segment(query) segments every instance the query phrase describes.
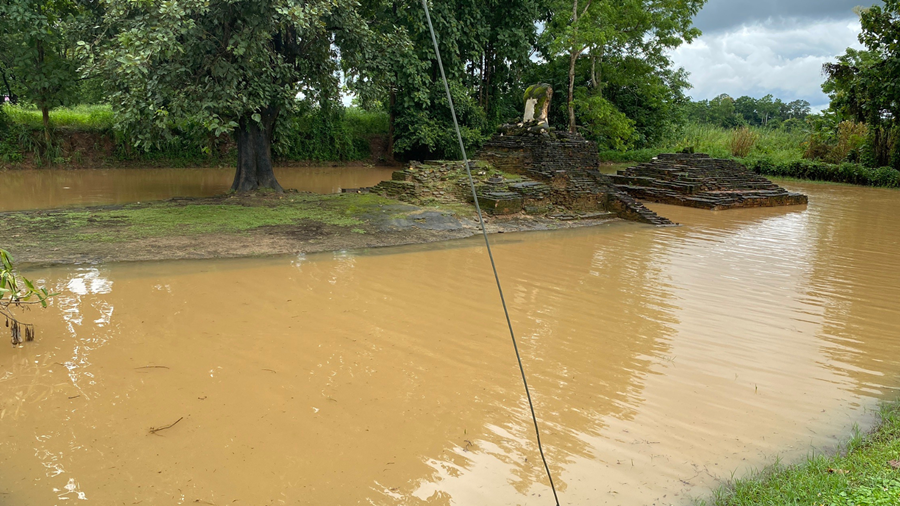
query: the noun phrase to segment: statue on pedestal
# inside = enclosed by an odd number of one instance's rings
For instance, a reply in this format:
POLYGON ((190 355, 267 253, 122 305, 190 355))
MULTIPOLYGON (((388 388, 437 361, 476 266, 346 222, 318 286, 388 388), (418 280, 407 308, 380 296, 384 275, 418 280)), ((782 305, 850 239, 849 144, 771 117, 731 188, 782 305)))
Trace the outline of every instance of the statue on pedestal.
POLYGON ((548 84, 536 84, 528 87, 524 95, 525 109, 522 121, 502 125, 499 129, 501 135, 516 136, 528 135, 549 137, 553 129, 549 126, 548 117, 553 91, 552 87, 548 84))

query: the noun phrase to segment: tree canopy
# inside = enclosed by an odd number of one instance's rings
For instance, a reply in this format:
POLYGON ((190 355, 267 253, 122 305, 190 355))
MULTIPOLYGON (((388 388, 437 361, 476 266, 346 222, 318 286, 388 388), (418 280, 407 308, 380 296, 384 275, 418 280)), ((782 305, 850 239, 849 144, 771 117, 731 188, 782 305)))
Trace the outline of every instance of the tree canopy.
POLYGON ((297 97, 337 96, 339 84, 337 74, 341 60, 347 66, 364 63, 362 50, 371 35, 361 4, 353 0, 173 0, 162 2, 137 2, 129 0, 107 0, 106 24, 112 35, 102 49, 108 75, 116 75, 110 100, 120 112, 120 120, 131 130, 137 146, 147 146, 170 133, 169 125, 191 118, 216 135, 233 132, 238 146, 238 168, 232 190, 242 191, 260 188, 281 189, 272 171, 271 143, 278 114, 292 107, 297 97))
POLYGON ((863 161, 872 166, 890 165, 900 169, 900 65, 900 0, 885 0, 883 6, 877 5, 859 10, 862 30, 858 40, 865 46, 865 50, 848 49, 836 62, 825 64, 823 69, 827 79, 822 88, 831 98, 830 111, 837 116, 836 123, 842 120, 853 120, 865 123, 869 126, 863 161))
MULTIPOLYGON (((233 190, 281 189, 272 170, 273 142, 279 155, 317 141, 313 138, 276 141, 288 132, 306 132, 298 117, 324 123, 317 131, 336 131, 348 96, 365 111, 382 111, 388 117, 389 151, 402 158, 458 157, 459 152, 420 2, 411 0, 0 0, 0 76, 27 102, 47 109, 85 96, 84 78, 105 85, 103 99, 114 108, 119 136, 128 146, 153 151, 188 138, 201 146, 208 137, 209 151, 232 137, 238 158, 233 190), (40 63, 42 72, 28 72, 40 63)), ((707 0, 433 0, 432 15, 466 145, 476 148, 503 123, 521 115, 523 91, 531 84, 549 82, 558 92, 550 117, 552 126, 580 132, 608 150, 647 146, 667 136, 683 117, 688 75, 670 62, 669 50, 700 35, 691 20, 707 0)), ((334 152, 358 152, 358 148, 344 146, 334 152)))

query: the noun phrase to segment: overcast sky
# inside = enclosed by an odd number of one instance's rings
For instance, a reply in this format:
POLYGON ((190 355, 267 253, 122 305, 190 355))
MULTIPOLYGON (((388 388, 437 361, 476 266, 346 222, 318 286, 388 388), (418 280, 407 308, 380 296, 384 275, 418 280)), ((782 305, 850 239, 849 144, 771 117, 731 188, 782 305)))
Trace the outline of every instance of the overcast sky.
POLYGON ((675 64, 683 67, 691 74, 689 79, 694 88, 687 92, 696 100, 710 99, 724 92, 736 98, 744 94, 759 98, 769 93, 786 101, 801 99, 808 100, 816 111, 828 106, 828 99, 820 89, 824 79, 821 72, 822 65, 841 54, 849 47, 861 47, 857 39, 860 29, 858 17, 852 10, 858 5, 871 5, 875 0, 710 0, 695 19, 695 25, 703 31, 703 36, 692 43, 679 48, 672 54, 675 64))

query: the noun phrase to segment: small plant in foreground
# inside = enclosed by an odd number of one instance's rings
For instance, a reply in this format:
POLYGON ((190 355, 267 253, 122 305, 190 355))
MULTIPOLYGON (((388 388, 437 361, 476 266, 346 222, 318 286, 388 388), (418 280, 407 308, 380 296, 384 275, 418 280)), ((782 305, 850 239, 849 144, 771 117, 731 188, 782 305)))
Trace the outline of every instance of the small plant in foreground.
POLYGON ((20 308, 33 304, 39 304, 46 309, 48 299, 58 294, 50 294, 44 287, 36 288, 30 280, 17 274, 14 269, 12 256, 6 251, 0 248, 0 315, 6 319, 6 327, 10 329, 12 342, 14 346, 34 339, 34 325, 21 322, 13 315, 11 308, 20 308), (34 297, 38 300, 30 300, 34 297))

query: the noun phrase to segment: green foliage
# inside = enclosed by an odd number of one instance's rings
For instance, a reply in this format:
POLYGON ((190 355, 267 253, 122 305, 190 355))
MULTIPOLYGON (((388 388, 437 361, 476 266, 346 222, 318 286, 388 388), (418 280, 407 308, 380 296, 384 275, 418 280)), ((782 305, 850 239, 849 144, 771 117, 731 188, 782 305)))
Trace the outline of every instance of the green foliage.
MULTIPOLYGON (((411 158, 426 159, 461 159, 458 141, 449 112, 449 106, 442 83, 434 82, 425 102, 431 105, 420 108, 412 108, 397 116, 395 129, 399 138, 395 144, 395 152, 402 153, 411 158)), ((486 140, 489 129, 484 110, 459 82, 451 82, 451 93, 459 122, 464 144, 467 152, 472 153, 486 140)))
POLYGON ((276 141, 273 147, 276 154, 280 158, 294 160, 337 161, 359 160, 368 158, 370 154, 367 136, 378 132, 383 125, 383 114, 365 112, 356 110, 348 111, 338 104, 327 101, 320 106, 313 108, 303 107, 301 112, 296 113, 282 119, 276 124, 276 141))
POLYGON ((337 93, 338 47, 342 48, 343 62, 353 62, 354 51, 371 35, 357 2, 350 0, 281 0, 266 2, 246 0, 228 1, 176 0, 160 3, 133 2, 128 0, 108 0, 106 23, 117 35, 102 51, 109 83, 116 86, 110 101, 116 106, 122 129, 137 148, 148 150, 169 141, 175 136, 172 130, 189 122, 206 129, 215 137, 232 133, 241 121, 260 123, 262 111, 279 111, 290 107, 298 93, 328 97, 337 93))
POLYGON ((710 502, 711 506, 802 505, 853 506, 881 506, 900 504, 900 480, 891 464, 900 452, 900 409, 896 404, 883 406, 881 413, 881 425, 871 436, 857 437, 850 441, 846 452, 830 457, 820 455, 812 456, 800 466, 786 466, 777 464, 755 475, 729 483, 718 490, 710 502))
POLYGON ((568 130, 576 132, 575 93, 576 88, 590 87, 602 93, 604 75, 596 73, 596 62, 611 58, 621 60, 633 57, 641 58, 650 72, 671 67, 669 51, 699 36, 701 31, 692 26, 692 19, 707 1, 700 0, 552 0, 551 15, 542 39, 544 57, 546 61, 563 60, 567 62, 565 87, 561 88, 567 90, 565 101, 568 130), (585 81, 578 67, 581 59, 581 66, 590 65, 590 80, 585 81), (581 58, 585 53, 589 58, 581 58))
POLYGON ((890 167, 868 168, 858 164, 850 163, 832 164, 820 161, 798 160, 787 162, 774 162, 770 160, 761 159, 749 162, 748 167, 762 175, 780 177, 786 177, 870 186, 896 188, 900 187, 900 172, 890 167))
POLYGON ((797 100, 787 103, 770 95, 757 99, 748 96, 744 96, 734 99, 725 93, 713 99, 686 103, 685 109, 689 121, 713 125, 729 129, 744 125, 762 127, 783 128, 789 130, 796 130, 810 114, 810 104, 803 100, 797 100))
POLYGON ((5 319, 6 327, 10 328, 11 336, 13 345, 20 344, 23 340, 30 341, 34 339, 34 330, 32 326, 21 322, 16 319, 10 307, 17 308, 30 304, 40 304, 43 308, 47 307, 49 299, 58 294, 52 294, 42 287, 36 287, 32 281, 18 274, 15 269, 12 255, 4 249, 0 249, 0 316, 5 319))
POLYGON ((84 12, 79 3, 71 0, 6 0, 0 4, 0 44, 4 48, 0 58, 0 64, 14 76, 18 94, 23 95, 25 99, 41 107, 50 108, 66 104, 73 98, 79 82, 78 68, 79 62, 75 55, 74 44, 69 36, 78 16, 84 12))
POLYGON ((582 131, 588 139, 596 141, 601 148, 624 151, 632 147, 637 139, 637 134, 635 130, 635 122, 617 109, 614 104, 597 94, 589 94, 585 89, 579 89, 576 95, 575 108, 585 125, 582 131))
POLYGON ((636 162, 637 163, 645 163, 650 161, 659 154, 669 152, 669 150, 663 149, 646 148, 642 149, 627 151, 609 150, 601 150, 599 153, 599 158, 601 162, 620 163, 636 162))
POLYGON ((896 43, 900 38, 900 0, 887 0, 882 4, 859 10, 862 30, 858 40, 865 46, 865 50, 848 49, 846 53, 838 57, 836 62, 824 65, 826 80, 822 88, 831 98, 830 110, 842 120, 853 120, 866 123, 869 128, 868 136, 859 156, 869 166, 888 165, 900 169, 900 143, 896 142, 898 122, 900 115, 900 87, 896 86, 900 79, 900 46, 896 43))
POLYGON ((728 144, 730 149, 731 155, 737 157, 742 158, 748 156, 750 152, 759 139, 759 135, 755 132, 751 131, 747 126, 743 126, 743 127, 732 130, 730 139, 728 144))

